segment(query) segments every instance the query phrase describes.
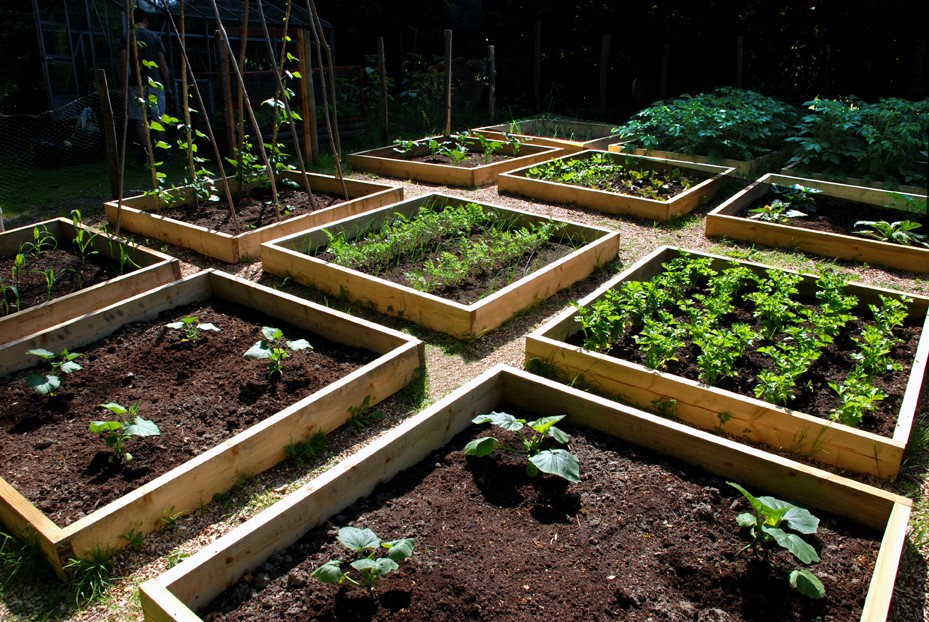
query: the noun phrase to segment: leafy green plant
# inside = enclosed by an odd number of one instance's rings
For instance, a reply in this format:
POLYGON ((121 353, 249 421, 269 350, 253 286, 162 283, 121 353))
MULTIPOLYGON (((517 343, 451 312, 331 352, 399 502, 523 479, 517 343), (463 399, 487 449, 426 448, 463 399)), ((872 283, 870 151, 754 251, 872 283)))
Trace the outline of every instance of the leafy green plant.
POLYGON ((113 450, 108 462, 113 462, 116 458, 126 464, 134 458, 126 449, 125 442, 134 437, 144 437, 160 435, 160 430, 154 422, 144 419, 137 414, 141 402, 137 401, 127 408, 113 402, 99 405, 124 420, 108 420, 92 421, 89 425, 90 431, 103 437, 107 446, 113 450))
POLYGON ((313 348, 306 339, 290 340, 285 340, 283 333, 280 329, 264 326, 261 331, 264 338, 255 343, 244 355, 243 357, 267 360, 267 372, 270 379, 276 376, 283 377, 283 363, 289 356, 289 351, 299 351, 313 348))
POLYGON ((808 215, 804 212, 789 208, 789 203, 783 201, 775 198, 774 200, 762 206, 747 210, 752 215, 748 218, 767 222, 771 222, 781 224, 789 224, 793 218, 800 218, 808 215))
POLYGON ((845 425, 856 426, 860 424, 865 414, 875 409, 879 401, 883 400, 886 396, 885 392, 869 383, 865 374, 858 372, 854 372, 842 384, 829 382, 829 387, 838 395, 839 405, 830 411, 829 418, 845 425))
POLYGON ((466 455, 478 457, 488 456, 498 447, 505 451, 525 454, 528 460, 526 470, 529 477, 535 477, 540 472, 552 474, 574 483, 579 482, 579 462, 577 456, 567 450, 559 448, 549 449, 542 449, 542 442, 548 437, 561 444, 567 444, 569 436, 554 425, 565 417, 564 415, 545 417, 529 422, 504 412, 493 412, 488 414, 476 416, 471 423, 479 424, 490 423, 511 432, 515 432, 523 446, 519 449, 505 447, 496 437, 481 437, 468 442, 463 450, 466 455), (522 431, 526 425, 535 432, 527 438, 522 431))
POLYGON ((700 381, 709 385, 714 385, 721 379, 734 374, 737 361, 758 336, 746 323, 734 323, 728 330, 717 327, 695 326, 690 328, 692 342, 702 350, 697 359, 697 363, 701 370, 700 381))
POLYGON ((38 225, 33 227, 33 241, 25 242, 20 246, 20 253, 29 256, 34 259, 39 259, 44 252, 57 249, 58 243, 55 237, 48 229, 46 225, 38 225))
POLYGON ((71 216, 72 224, 75 232, 75 236, 72 242, 83 267, 89 257, 99 253, 93 249, 93 243, 98 234, 92 233, 82 226, 82 213, 78 210, 71 210, 71 216))
POLYGON ((350 416, 347 422, 349 426, 356 435, 376 422, 384 419, 386 415, 383 411, 370 405, 370 400, 371 396, 367 395, 360 406, 349 407, 350 416))
POLYGON ((673 316, 665 312, 660 314, 657 318, 644 318, 642 330, 634 338, 635 342, 645 357, 645 364, 647 368, 659 370, 665 368, 669 362, 678 360, 675 355, 677 351, 685 345, 686 328, 674 320, 673 316))
POLYGON ((54 286, 56 282, 55 271, 53 267, 49 267, 44 270, 32 270, 32 272, 43 275, 45 282, 46 290, 46 294, 45 298, 46 302, 52 299, 54 286))
POLYGON ((181 341, 195 343, 200 340, 200 331, 205 331, 220 332, 220 329, 212 323, 200 323, 197 316, 184 316, 181 320, 168 323, 165 326, 171 329, 183 331, 184 335, 181 341))
MULTIPOLYGON (((732 482, 726 482, 740 492, 748 501, 752 511, 738 514, 736 520, 739 526, 749 530, 752 541, 738 552, 750 548, 771 567, 776 568, 770 554, 770 547, 776 545, 786 550, 804 565, 820 561, 818 553, 802 536, 815 534, 818 529, 819 520, 807 510, 784 501, 768 496, 755 497, 740 485, 732 482)), ((824 598, 826 589, 816 575, 804 568, 790 570, 788 576, 791 586, 805 596, 815 599, 824 598)))
POLYGON ((84 356, 80 353, 70 352, 65 348, 58 357, 51 351, 41 348, 27 350, 27 354, 41 359, 50 365, 51 371, 45 374, 39 373, 29 374, 25 380, 27 386, 37 393, 46 397, 53 397, 61 385, 61 376, 69 374, 84 368, 79 364, 74 362, 78 357, 84 356))
POLYGON ((310 464, 325 453, 328 443, 328 436, 323 432, 317 431, 305 440, 285 446, 285 459, 293 462, 300 467, 310 464))
POLYGON ((70 576, 69 587, 73 595, 75 604, 80 607, 97 601, 104 597, 111 585, 113 564, 110 552, 96 549, 89 558, 70 558, 63 567, 70 576))
POLYGON ((406 140, 397 138, 394 142, 394 145, 396 145, 393 149, 394 151, 404 155, 410 154, 419 144, 416 140, 406 140))
POLYGON ((915 229, 922 228, 919 223, 908 220, 889 222, 883 220, 877 221, 869 221, 863 220, 855 222, 855 227, 867 227, 867 229, 855 230, 856 234, 884 241, 907 246, 920 246, 929 248, 929 243, 925 234, 914 233, 915 229))
POLYGON ((405 538, 386 542, 381 540, 372 530, 352 527, 341 527, 337 535, 337 541, 348 550, 356 554, 357 558, 349 564, 350 569, 343 571, 341 567, 342 560, 331 560, 312 571, 311 576, 327 584, 340 584, 346 581, 354 585, 370 590, 375 589, 380 578, 393 571, 399 569, 399 563, 412 555, 415 547, 415 538, 405 538), (350 574, 352 570, 357 571, 359 578, 355 579, 350 574), (380 552, 385 554, 379 557, 380 552))

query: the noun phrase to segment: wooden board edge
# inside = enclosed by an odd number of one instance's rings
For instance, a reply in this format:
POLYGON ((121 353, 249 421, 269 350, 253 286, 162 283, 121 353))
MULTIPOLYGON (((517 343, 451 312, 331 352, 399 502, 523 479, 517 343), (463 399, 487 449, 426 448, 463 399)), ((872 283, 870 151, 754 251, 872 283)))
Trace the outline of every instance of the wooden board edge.
POLYGON ((911 505, 897 502, 894 506, 889 517, 877 559, 875 563, 861 618, 862 621, 879 620, 886 620, 892 600, 894 585, 906 540, 907 526, 911 512, 911 505))

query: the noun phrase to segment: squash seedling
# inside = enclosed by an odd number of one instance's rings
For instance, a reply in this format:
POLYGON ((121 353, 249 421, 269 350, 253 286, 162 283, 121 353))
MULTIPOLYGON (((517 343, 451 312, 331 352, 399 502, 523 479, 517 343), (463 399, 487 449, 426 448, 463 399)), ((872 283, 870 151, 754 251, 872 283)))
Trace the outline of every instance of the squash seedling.
POLYGON ((37 393, 48 398, 55 395, 61 384, 61 375, 68 374, 81 370, 82 366, 73 361, 83 355, 79 353, 71 353, 65 348, 57 358, 54 353, 42 348, 27 350, 28 355, 35 356, 49 363, 51 370, 48 374, 35 373, 28 375, 25 380, 27 386, 37 393))
POLYGON ((183 331, 184 335, 181 340, 182 343, 187 342, 196 343, 200 338, 200 330, 216 332, 220 332, 220 329, 211 323, 198 323, 198 316, 185 316, 179 321, 168 323, 165 326, 172 329, 183 331))
POLYGON ((540 471, 561 477, 573 483, 579 482, 579 462, 576 455, 564 449, 541 449, 542 440, 549 437, 562 444, 567 444, 570 436, 553 425, 563 419, 565 415, 545 417, 527 423, 525 419, 518 419, 509 413, 493 412, 475 417, 471 422, 477 424, 490 423, 517 434, 523 445, 521 450, 504 447, 499 440, 493 437, 481 437, 468 442, 463 450, 466 455, 480 457, 488 456, 499 446, 502 450, 526 454, 529 463, 525 469, 530 477, 536 477, 540 471), (526 424, 537 434, 526 438, 521 431, 526 424))
POLYGON ((359 572, 361 578, 355 579, 348 574, 352 570, 343 571, 341 567, 342 560, 332 560, 312 571, 311 576, 327 584, 340 584, 347 581, 357 586, 372 590, 376 587, 379 578, 399 568, 399 563, 412 555, 415 545, 415 538, 405 538, 384 543, 372 530, 352 527, 342 527, 337 534, 337 541, 346 548, 356 553, 360 558, 350 563, 350 568, 359 572), (386 548, 386 555, 380 558, 376 555, 386 548), (365 555, 366 550, 371 552, 365 555))
MULTIPOLYGON (((769 555, 769 546, 776 544, 791 553, 796 559, 805 564, 809 564, 820 560, 816 551, 802 536, 816 533, 820 521, 807 510, 770 496, 755 497, 737 483, 726 482, 740 492, 749 502, 753 512, 739 514, 736 518, 738 525, 749 530, 752 541, 736 553, 737 555, 748 548, 752 548, 754 552, 772 568, 776 568, 769 555)), ((825 588, 819 579, 807 569, 798 568, 789 571, 789 579, 791 586, 805 596, 814 599, 819 599, 825 597, 825 588)))
POLYGON ((124 407, 114 402, 99 405, 120 417, 126 416, 126 421, 92 421, 88 427, 91 432, 104 436, 106 446, 113 449, 113 453, 109 458, 109 462, 113 462, 115 458, 127 464, 134 458, 125 448, 125 442, 133 437, 143 437, 160 435, 160 431, 156 424, 137 415, 141 401, 137 401, 128 408, 124 407))
POLYGON ((243 355, 247 358, 268 359, 267 367, 269 379, 277 375, 283 378, 283 361, 289 356, 288 351, 299 351, 313 348, 306 339, 290 340, 285 340, 283 333, 280 329, 267 326, 262 328, 263 339, 257 342, 243 355))

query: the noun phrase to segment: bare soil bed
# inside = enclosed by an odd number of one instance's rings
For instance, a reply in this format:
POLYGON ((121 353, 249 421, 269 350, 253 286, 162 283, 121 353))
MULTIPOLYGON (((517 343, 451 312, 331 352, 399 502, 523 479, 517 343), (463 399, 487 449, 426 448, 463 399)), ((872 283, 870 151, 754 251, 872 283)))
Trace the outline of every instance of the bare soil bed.
POLYGON ((26 387, 25 376, 32 372, 47 373, 47 367, 37 367, 5 377, 0 384, 0 475, 60 526, 74 521, 356 369, 377 357, 374 353, 337 344, 282 322, 272 325, 282 330, 288 339, 308 338, 314 349, 291 353, 284 365, 284 379, 268 381, 265 361, 243 358, 244 352, 261 339, 261 325, 270 321, 261 314, 241 306, 215 300, 207 304, 174 309, 161 315, 156 321, 132 324, 96 343, 78 350, 84 355, 76 360, 84 369, 65 376, 58 394, 46 400, 26 387), (132 439, 126 445, 134 458, 131 462, 109 461, 111 454, 100 437, 88 430, 90 421, 115 418, 98 405, 114 401, 125 407, 140 400, 139 416, 154 421, 161 431, 161 436, 132 439), (220 327, 220 332, 201 331, 198 343, 182 342, 182 331, 165 328, 165 323, 179 320, 188 315, 220 327))
MULTIPOLYGON (((929 215, 884 208, 873 205, 818 194, 815 199, 817 211, 804 217, 791 218, 789 224, 797 227, 847 235, 858 235, 854 231, 868 228, 854 226, 857 221, 878 221, 883 220, 889 222, 908 220, 920 223, 922 227, 914 232, 925 234, 929 233, 929 215)), ((749 205, 736 215, 747 218, 752 215, 749 210, 765 206, 778 197, 770 193, 749 205)))
POLYGON ((408 156, 404 157, 398 155, 397 159, 449 166, 454 166, 458 168, 475 168, 486 165, 493 164, 505 160, 511 159, 513 157, 499 154, 493 154, 486 158, 482 153, 472 152, 465 158, 456 163, 448 156, 440 154, 434 155, 430 153, 419 156, 408 156))
MULTIPOLYGON (((45 271, 53 271, 54 282, 51 292, 51 298, 58 298, 122 275, 118 261, 98 254, 88 257, 86 262, 82 262, 79 256, 64 250, 43 250, 40 260, 27 257, 27 263, 20 271, 18 282, 18 290, 20 298, 19 310, 39 305, 50 299, 45 271)), ((2 313, 17 311, 15 297, 11 291, 7 290, 3 294, 4 305, 0 309, 2 313)), ((0 273, 5 277, 11 274, 15 261, 14 256, 0 259, 0 273)), ((124 272, 131 272, 134 268, 128 263, 124 272)))
MULTIPOLYGON (((736 514, 749 510, 743 498, 723 480, 682 463, 631 447, 607 435, 569 428, 571 449, 580 457, 581 482, 575 486, 549 475, 529 480, 520 457, 498 451, 488 458, 466 458, 460 450, 470 439, 490 432, 474 426, 434 453, 269 560, 216 599, 200 615, 209 621, 256 620, 539 620, 803 620, 858 620, 880 542, 876 535, 849 522, 814 512, 821 520, 818 534, 808 537, 823 559, 809 568, 825 583, 826 600, 809 600, 789 588, 786 570, 773 570, 748 551, 735 555, 749 540, 736 524, 736 514), (333 538, 340 526, 369 528, 385 540, 414 536, 417 550, 397 571, 381 579, 373 594, 349 585, 323 585, 308 575, 330 559, 354 560, 333 538)), ((794 569, 794 562, 775 552, 775 564, 794 569)))
MULTIPOLYGON (((827 346, 820 357, 797 382, 794 397, 787 405, 790 409, 823 417, 839 405, 838 395, 829 387, 830 381, 841 385, 857 363, 850 355, 858 350, 858 344, 852 339, 861 333, 863 322, 857 319, 849 322, 833 343, 827 346)), ((892 437, 922 330, 910 317, 906 325, 894 330, 894 335, 904 341, 891 351, 891 357, 902 366, 902 370, 878 375, 872 384, 884 391, 888 396, 879 402, 876 409, 865 414, 858 428, 884 436, 892 437)), ((759 343, 755 347, 747 349, 735 366, 739 374, 721 379, 715 387, 753 398, 758 374, 765 369, 777 371, 772 359, 756 350, 759 343)), ((701 350, 689 341, 662 371, 693 380, 699 380, 700 370, 697 360, 701 350)), ((735 310, 720 321, 721 326, 743 323, 747 324, 755 331, 759 331, 761 326, 759 319, 753 316, 753 309, 744 296, 735 296, 735 310)), ((606 355, 644 365, 645 357, 635 342, 633 334, 626 333, 606 355)), ((583 332, 577 332, 567 340, 574 345, 583 345, 583 332)), ((776 338, 787 338, 781 335, 776 338)))
MULTIPOLYGON (((270 187, 258 187, 243 193, 235 208, 241 231, 236 231, 224 194, 220 194, 221 201, 201 201, 198 206, 187 204, 171 208, 162 212, 168 217, 215 231, 231 234, 242 233, 278 222, 272 202, 272 195, 270 187)), ((310 213, 344 202, 344 197, 314 191, 312 203, 305 191, 286 187, 279 185, 277 189, 282 219, 286 219, 310 213)))

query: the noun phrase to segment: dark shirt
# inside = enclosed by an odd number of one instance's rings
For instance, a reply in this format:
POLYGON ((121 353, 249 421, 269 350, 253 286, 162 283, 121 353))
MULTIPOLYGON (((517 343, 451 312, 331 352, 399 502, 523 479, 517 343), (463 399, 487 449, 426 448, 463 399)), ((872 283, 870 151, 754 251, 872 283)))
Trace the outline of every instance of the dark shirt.
MULTIPOLYGON (((145 60, 158 64, 158 52, 165 53, 163 42, 158 34, 147 29, 139 27, 136 31, 136 40, 138 45, 139 59, 138 64, 142 71, 143 81, 143 87, 147 85, 146 76, 158 82, 162 81, 160 70, 156 65, 149 68, 144 65, 145 60)), ((128 55, 129 75, 129 86, 136 87, 135 66, 135 59, 131 51, 128 55)), ((119 50, 127 49, 126 42, 127 36, 120 37, 119 50)))

